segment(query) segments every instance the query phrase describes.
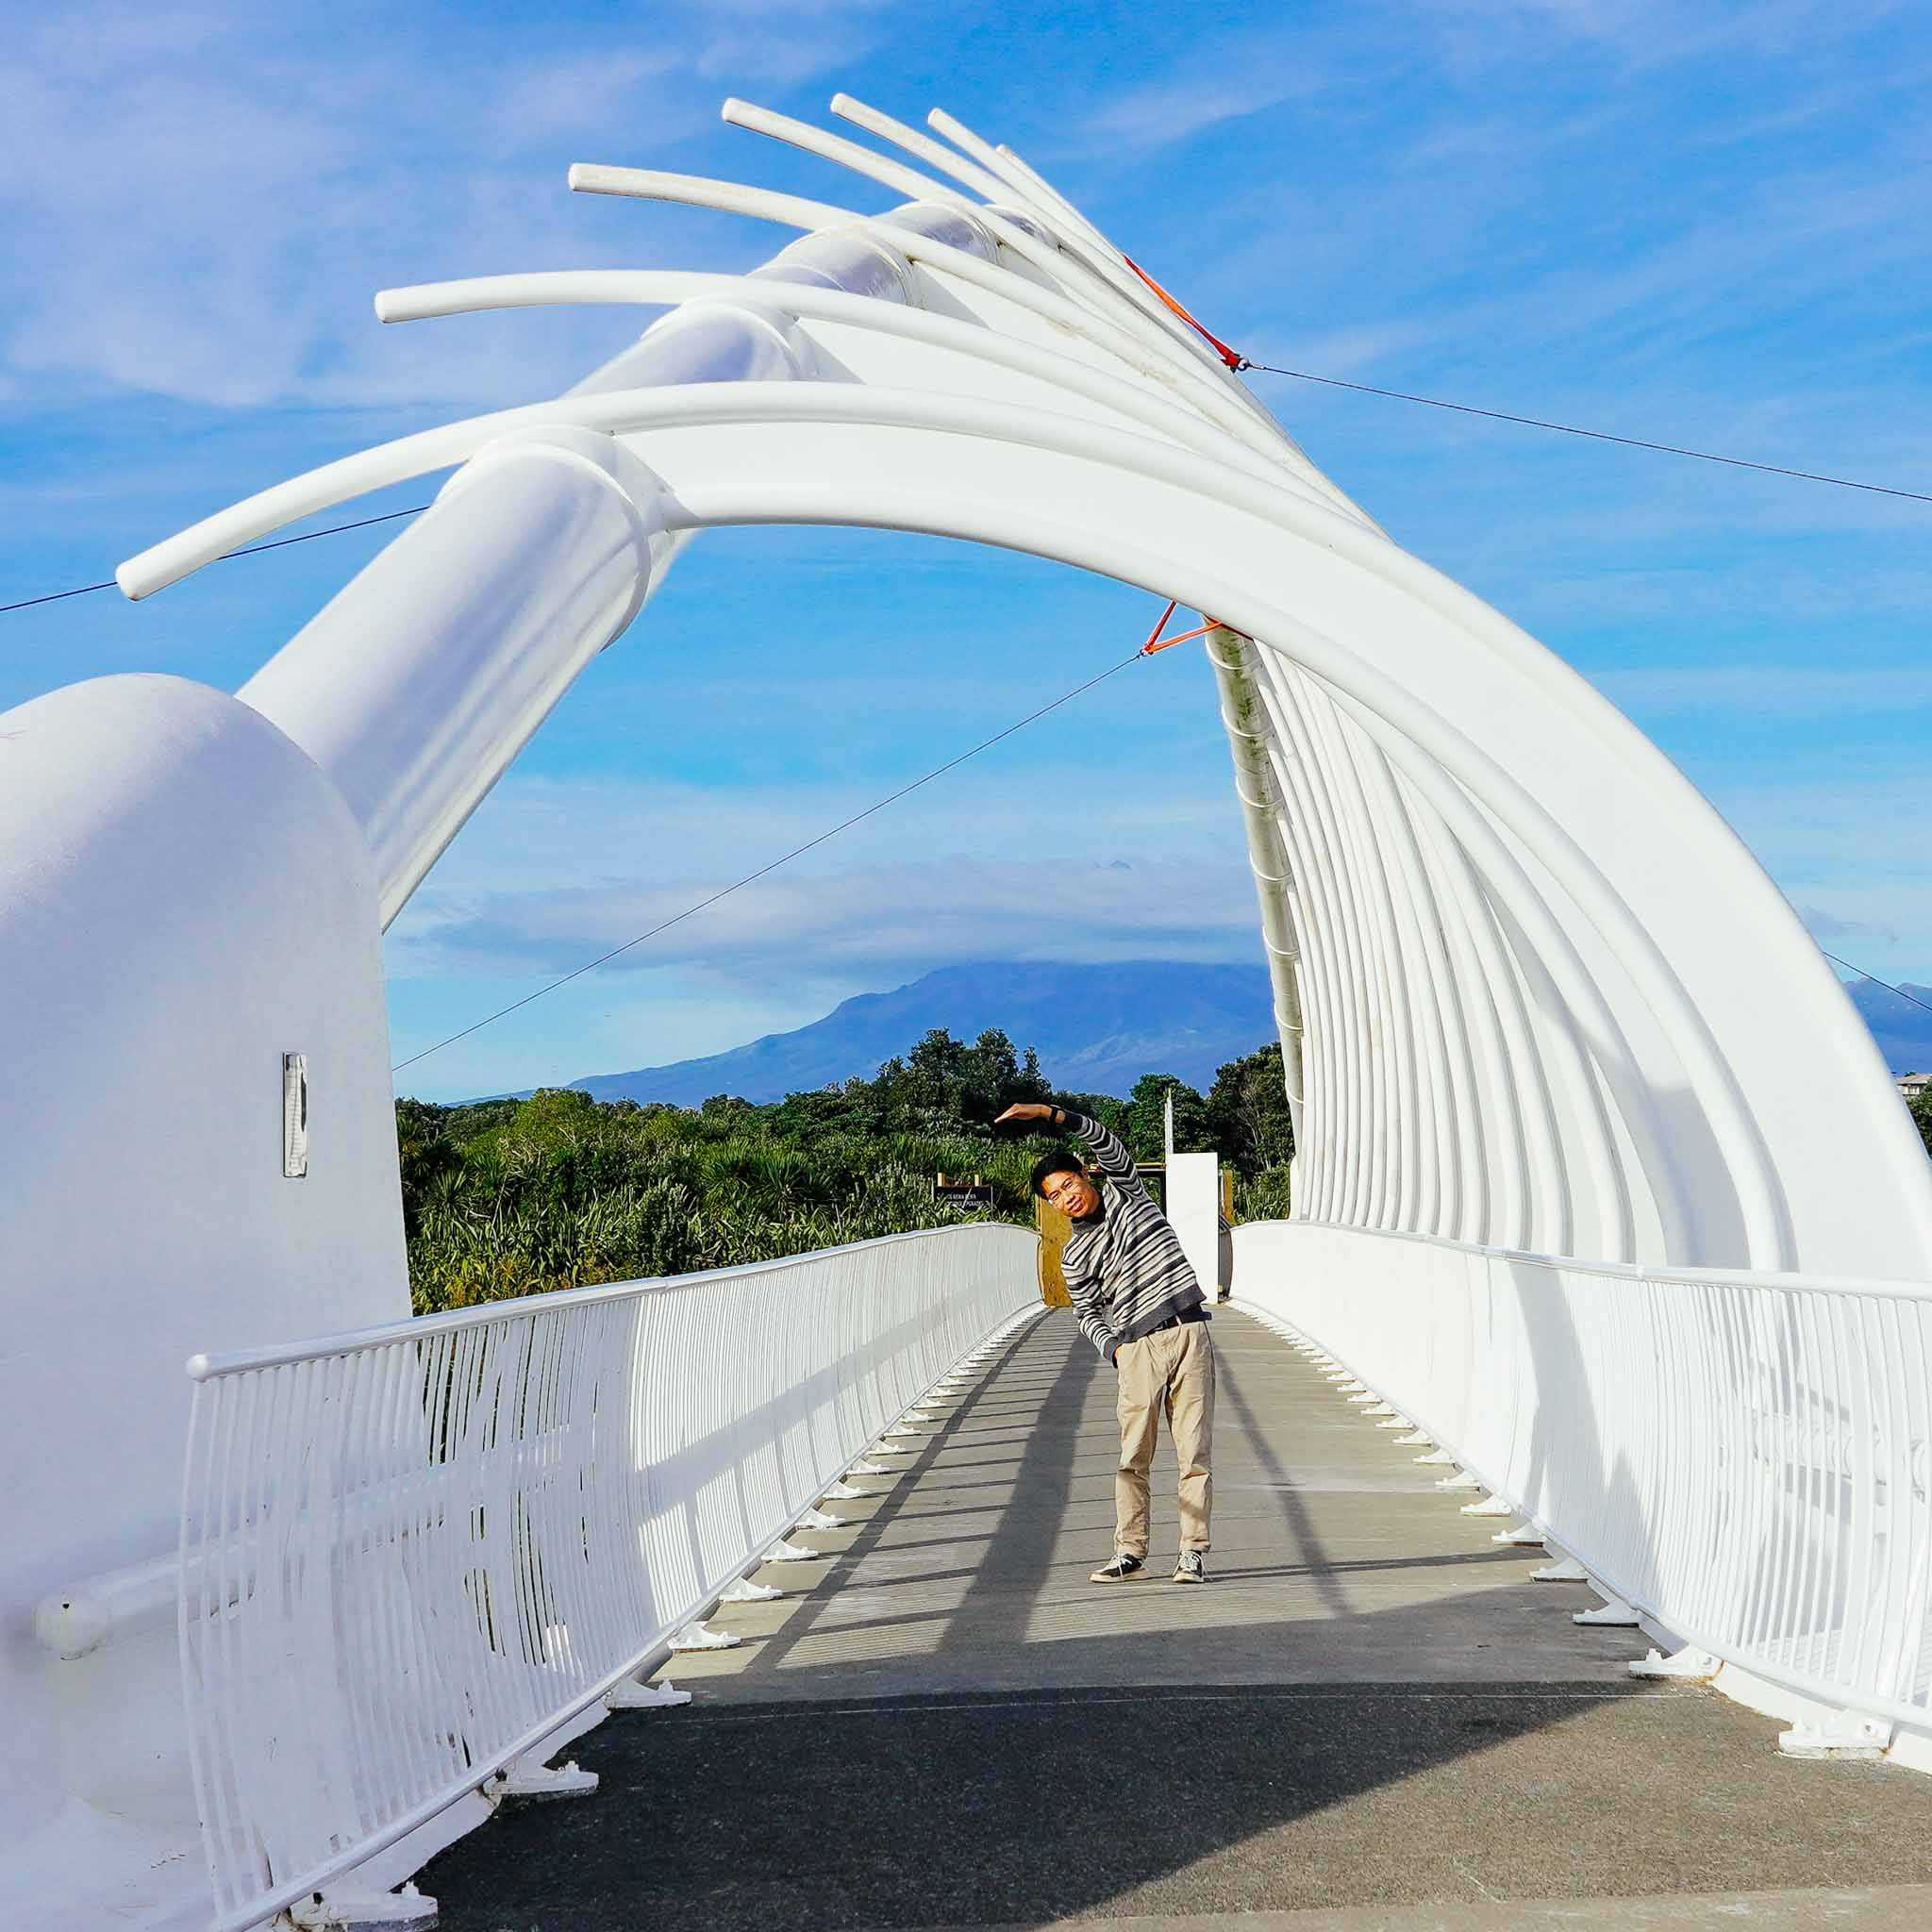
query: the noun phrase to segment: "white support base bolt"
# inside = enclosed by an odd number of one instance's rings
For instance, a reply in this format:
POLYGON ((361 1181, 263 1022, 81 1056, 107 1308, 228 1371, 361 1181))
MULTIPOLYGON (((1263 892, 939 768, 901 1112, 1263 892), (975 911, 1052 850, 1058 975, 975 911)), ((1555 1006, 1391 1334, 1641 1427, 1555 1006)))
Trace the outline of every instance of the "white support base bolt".
POLYGON ((669 1648, 675 1653, 691 1653, 738 1647, 742 1640, 738 1634, 711 1629, 699 1620, 683 1626, 670 1641, 669 1648))
POLYGON ((1783 1755, 1805 1758, 1834 1760, 1870 1760, 1883 1757, 1893 1740, 1894 1727, 1889 1721, 1868 1717, 1849 1710, 1817 1723, 1803 1723, 1779 1734, 1778 1748, 1783 1755))
POLYGON ((771 1547, 765 1554, 763 1560, 768 1563, 817 1561, 821 1559, 821 1553, 803 1545, 796 1544, 781 1540, 771 1547))
POLYGON ((830 1531, 849 1525, 849 1519, 814 1507, 805 1512, 798 1520, 796 1527, 808 1531, 830 1531))
POLYGON ((1711 1653, 1688 1646, 1667 1657, 1656 1648, 1651 1648, 1643 1659, 1630 1662, 1627 1667, 1630 1676, 1644 1679, 1672 1680, 1700 1683, 1711 1681, 1721 1667, 1721 1660, 1711 1653))
POLYGON ((729 1604, 774 1600, 782 1597, 787 1593, 778 1587, 758 1583, 741 1576, 722 1591, 719 1600, 720 1604, 729 1604))
POLYGON ((606 1696, 607 1707, 612 1711, 659 1709, 685 1705, 692 1701, 692 1693, 677 1690, 667 1680, 654 1687, 627 1680, 614 1687, 606 1696))
POLYGON ((1513 1506, 1502 1497, 1493 1494, 1478 1502, 1461 1506, 1460 1513, 1480 1517, 1509 1517, 1516 1513, 1513 1506))
POLYGON ((554 1769, 527 1757, 515 1760, 486 1790, 486 1795, 544 1800, 591 1795, 598 1787, 598 1774, 582 1771, 574 1760, 554 1769))
POLYGON ((1616 1596, 1606 1593, 1606 1601, 1595 1608, 1573 1613, 1573 1622, 1580 1625, 1614 1627, 1638 1627, 1640 1620, 1638 1613, 1631 1606, 1616 1596))
POLYGON ((1543 1541, 1542 1532, 1530 1523, 1524 1522, 1504 1531, 1499 1531, 1492 1536, 1491 1541, 1500 1545, 1525 1547, 1541 1547, 1543 1541))
POLYGON ((1573 1557, 1564 1557, 1554 1562, 1531 1572, 1529 1581, 1562 1583, 1590 1581, 1588 1572, 1573 1557))
POLYGON ((289 1908, 288 1920, 304 1932, 325 1932, 325 1928, 365 1928, 365 1932, 379 1932, 379 1928, 431 1925, 437 1917, 437 1900, 420 1892, 412 1882, 396 1892, 362 1894, 346 1891, 323 1892, 289 1908))
POLYGON ((1479 1478, 1465 1470, 1454 1475, 1438 1479, 1436 1485, 1439 1490, 1449 1491, 1463 1491, 1480 1490, 1483 1486, 1479 1478))
POLYGON ((1434 1466, 1454 1465, 1456 1458, 1452 1453, 1444 1449, 1438 1448, 1418 1456, 1414 1459, 1417 1464, 1434 1466))

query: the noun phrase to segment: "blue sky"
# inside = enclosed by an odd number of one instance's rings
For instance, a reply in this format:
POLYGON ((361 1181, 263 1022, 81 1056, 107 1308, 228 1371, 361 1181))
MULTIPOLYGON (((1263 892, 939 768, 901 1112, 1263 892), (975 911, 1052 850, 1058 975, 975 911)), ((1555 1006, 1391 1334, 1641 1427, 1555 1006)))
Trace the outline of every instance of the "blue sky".
MULTIPOLYGON (((1529 0, 1520 4, 928 6, 711 0, 705 7, 92 7, 13 19, 0 61, 0 602, 105 576, 121 558, 226 500, 374 440, 561 389, 636 332, 634 312, 526 312, 382 330, 368 302, 381 285, 518 267, 756 265, 783 234, 706 213, 568 194, 570 161, 666 165, 876 208, 891 197, 716 118, 730 92, 816 120, 840 87, 915 122, 935 103, 1023 152, 1255 359, 1914 488, 1932 488, 1931 25, 1913 5, 1529 0)), ((1143 595, 1024 559, 860 533, 739 531, 693 544, 634 631, 591 667, 391 933, 392 1045, 402 1058, 792 845, 1125 654, 1153 617, 1143 595)), ((1587 673, 1661 743, 1740 829, 1827 946, 1884 975, 1932 980, 1932 864, 1924 835, 1932 507, 1775 480, 1256 375, 1255 386, 1314 457, 1407 546, 1468 584, 1587 673)), ((1225 755, 1204 667, 1187 649, 1155 658, 768 883, 409 1071, 405 1089, 443 1098, 713 1052, 958 958, 1257 958, 1225 755), (1091 874, 1063 889, 1040 862, 1041 819, 1072 811, 1092 850, 1091 874)), ((233 689, 381 544, 375 531, 220 565, 139 608, 108 593, 0 617, 0 708, 81 676, 158 668, 233 689)))

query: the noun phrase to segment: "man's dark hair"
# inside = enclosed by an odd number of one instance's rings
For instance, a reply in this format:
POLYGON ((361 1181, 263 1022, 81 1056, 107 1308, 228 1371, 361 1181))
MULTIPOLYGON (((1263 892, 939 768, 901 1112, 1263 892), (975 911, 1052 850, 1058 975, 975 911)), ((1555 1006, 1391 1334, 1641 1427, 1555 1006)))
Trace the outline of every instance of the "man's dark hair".
POLYGON ((1033 1195, 1042 1195, 1045 1181, 1056 1173, 1069 1172, 1084 1175, 1086 1172, 1084 1165, 1069 1149, 1062 1147, 1041 1157, 1032 1169, 1029 1186, 1033 1195))

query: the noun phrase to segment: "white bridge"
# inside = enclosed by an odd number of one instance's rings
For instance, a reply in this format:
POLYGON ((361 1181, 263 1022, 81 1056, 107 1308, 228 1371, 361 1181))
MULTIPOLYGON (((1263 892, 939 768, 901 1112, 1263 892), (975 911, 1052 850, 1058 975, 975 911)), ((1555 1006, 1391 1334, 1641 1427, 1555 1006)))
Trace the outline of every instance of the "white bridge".
POLYGON ((754 1269, 409 1319, 378 938, 588 660, 638 621, 682 543, 711 525, 813 523, 928 532, 1055 558, 1198 609, 1220 692, 1296 1123, 1295 1219, 1240 1231, 1240 1299, 1341 1365, 1658 1641, 1793 1728, 1794 1744, 1931 1763, 1932 1172, 1863 1024, 1777 889, 1695 790, 1607 702, 1531 638, 1397 545, 1308 460, 1184 318, 1034 169, 937 112, 933 138, 840 96, 869 146, 732 101, 726 119, 844 165, 880 213, 662 172, 584 165, 575 189, 714 208, 802 232, 748 276, 604 268, 385 291, 387 322, 536 304, 625 304, 670 311, 570 393, 402 439, 262 491, 123 564, 121 587, 144 598, 245 542, 399 479, 455 469, 432 506, 233 695, 158 674, 57 689, 0 718, 0 1103, 8 1533, 0 1566, 0 1843, 23 1924, 258 1925, 287 1907, 353 1915, 478 1821, 602 1712, 895 1422, 1035 1304, 1032 1236, 999 1227, 915 1236, 754 1269))

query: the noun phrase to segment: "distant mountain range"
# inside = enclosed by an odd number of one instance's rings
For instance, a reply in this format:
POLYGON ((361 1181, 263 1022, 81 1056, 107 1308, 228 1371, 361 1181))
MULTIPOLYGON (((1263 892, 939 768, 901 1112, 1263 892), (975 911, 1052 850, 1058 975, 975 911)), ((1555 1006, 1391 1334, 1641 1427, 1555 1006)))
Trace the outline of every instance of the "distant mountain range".
POLYGON ((1924 1005, 1913 1005, 1873 980, 1861 980, 1848 987, 1851 997, 1870 1027, 1893 1074, 1932 1071, 1932 988, 1901 980, 1897 984, 1906 994, 1924 1005))
MULTIPOLYGON (((581 1079, 571 1084, 606 1102, 622 1098, 692 1106, 722 1092, 762 1103, 855 1076, 871 1077, 887 1058, 905 1054, 926 1031, 939 1026, 969 1041, 989 1027, 1004 1028, 1019 1050, 1036 1047, 1045 1073, 1063 1091, 1124 1094, 1145 1072, 1169 1072, 1205 1091, 1219 1066, 1274 1038, 1268 976, 1263 966, 1141 961, 1108 965, 974 963, 941 968, 892 991, 855 996, 817 1022, 710 1057, 581 1079)), ((1870 980, 1849 989, 1893 1072, 1932 1071, 1932 1011, 1911 1005, 1870 980)), ((1904 982, 1906 991, 1932 1008, 1932 988, 1904 982)))
POLYGON ((769 1035, 729 1052, 658 1067, 592 1076, 571 1083, 602 1102, 623 1098, 691 1106, 724 1092, 759 1104, 856 1076, 871 1077, 885 1059, 907 1052, 924 1033, 939 1026, 969 1041, 990 1027, 1005 1029, 1018 1050, 1035 1047, 1047 1077, 1064 1091, 1125 1094, 1143 1073, 1165 1071, 1204 1091, 1219 1067, 1274 1038, 1266 967, 1142 961, 1105 965, 975 963, 943 967, 892 991, 854 996, 824 1018, 793 1031, 769 1035))

